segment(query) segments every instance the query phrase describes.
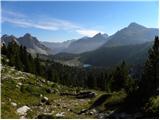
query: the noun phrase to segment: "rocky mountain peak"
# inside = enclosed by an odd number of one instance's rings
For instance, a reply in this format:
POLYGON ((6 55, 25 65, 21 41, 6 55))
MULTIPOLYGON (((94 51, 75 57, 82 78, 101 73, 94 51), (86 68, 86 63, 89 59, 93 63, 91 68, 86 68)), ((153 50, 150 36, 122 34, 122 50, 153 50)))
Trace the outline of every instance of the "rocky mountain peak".
POLYGON ((93 37, 93 38, 97 38, 102 37, 107 38, 109 36, 107 34, 103 34, 99 32, 100 33, 98 33, 94 36, 93 37))
POLYGON ((27 33, 23 36, 26 37, 32 37, 30 33, 27 33))
POLYGON ((143 26, 134 22, 130 23, 128 26, 128 28, 135 29, 143 29, 147 28, 143 26))

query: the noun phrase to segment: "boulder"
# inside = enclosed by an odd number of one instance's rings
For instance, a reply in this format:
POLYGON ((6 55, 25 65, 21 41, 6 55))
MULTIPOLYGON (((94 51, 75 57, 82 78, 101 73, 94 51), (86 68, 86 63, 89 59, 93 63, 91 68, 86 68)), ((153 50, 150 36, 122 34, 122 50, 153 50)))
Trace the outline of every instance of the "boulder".
POLYGON ((46 92, 50 94, 50 93, 54 93, 54 90, 50 89, 52 88, 48 88, 47 87, 46 92))
POLYGON ((48 100, 48 98, 44 96, 41 100, 42 103, 46 103, 48 100))
POLYGON ((48 98, 44 96, 44 98, 47 102, 48 100, 48 98))
POLYGON ((21 116, 25 116, 26 115, 28 110, 29 110, 31 109, 27 106, 23 106, 17 109, 17 113, 21 116))
POLYGON ((59 117, 64 117, 64 112, 60 112, 62 113, 58 113, 54 116, 59 117))
POLYGON ((11 104, 13 107, 17 107, 17 103, 11 102, 11 104))

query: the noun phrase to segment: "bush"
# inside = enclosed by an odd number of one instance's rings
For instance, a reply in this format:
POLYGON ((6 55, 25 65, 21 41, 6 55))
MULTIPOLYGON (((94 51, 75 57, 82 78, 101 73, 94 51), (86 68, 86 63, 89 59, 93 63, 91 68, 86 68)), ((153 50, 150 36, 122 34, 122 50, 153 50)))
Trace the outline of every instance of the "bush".
POLYGON ((150 98, 148 102, 147 104, 146 102, 145 110, 146 114, 150 116, 152 116, 158 118, 159 114, 159 96, 154 96, 150 98))

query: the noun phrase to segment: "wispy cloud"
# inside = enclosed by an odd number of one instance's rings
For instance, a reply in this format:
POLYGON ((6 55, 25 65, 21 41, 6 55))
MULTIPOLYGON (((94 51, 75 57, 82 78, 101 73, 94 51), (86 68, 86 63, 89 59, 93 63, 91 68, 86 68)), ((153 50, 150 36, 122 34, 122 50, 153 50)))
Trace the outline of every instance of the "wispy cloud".
POLYGON ((32 20, 27 16, 23 14, 11 11, 3 10, 2 11, 2 22, 5 22, 13 24, 20 27, 29 28, 35 28, 39 29, 55 31, 60 30, 69 30, 77 33, 81 35, 87 36, 91 36, 90 37, 96 34, 101 31, 96 30, 92 30, 92 29, 85 28, 72 22, 65 20, 58 19, 52 18, 50 18, 46 20, 39 19, 35 21, 32 18, 32 20))
POLYGON ((10 11, 2 9, 2 16, 10 16, 20 18, 24 17, 23 18, 27 17, 25 15, 17 12, 10 11))
MULTIPOLYGON (((100 32, 100 31, 93 30, 85 29, 80 29, 75 31, 82 35, 91 37, 100 32)), ((101 31, 101 33, 102 33, 102 32, 101 31)))

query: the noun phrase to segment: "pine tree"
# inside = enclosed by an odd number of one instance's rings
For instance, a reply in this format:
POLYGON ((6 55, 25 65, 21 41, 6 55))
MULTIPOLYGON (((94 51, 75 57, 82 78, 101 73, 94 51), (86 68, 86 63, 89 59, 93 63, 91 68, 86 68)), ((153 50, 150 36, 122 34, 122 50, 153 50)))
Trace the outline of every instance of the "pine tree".
POLYGON ((21 60, 19 55, 18 53, 15 57, 15 62, 16 60, 15 67, 18 71, 19 70, 23 70, 23 68, 21 60))
POLYGON ((28 63, 29 61, 28 65, 29 64, 28 70, 29 68, 29 72, 34 73, 35 73, 35 65, 33 57, 32 58, 31 54, 28 54, 28 63))
POLYGON ((2 44, 1 53, 1 54, 6 55, 7 55, 7 48, 5 44, 2 44))
POLYGON ((117 91, 122 89, 122 88, 126 90, 127 91, 130 86, 131 88, 130 84, 130 80, 131 80, 129 76, 128 69, 128 68, 125 62, 123 61, 121 65, 117 67, 115 71, 113 72, 112 77, 111 84, 111 88, 113 91, 117 91))
POLYGON ((146 97, 149 97, 153 95, 157 95, 159 91, 159 39, 156 35, 153 47, 149 50, 149 55, 144 67, 144 71, 142 75, 142 79, 139 86, 140 88, 139 87, 141 94, 142 95, 146 97))
POLYGON ((34 61, 35 65, 35 74, 38 75, 42 75, 42 68, 40 62, 39 56, 38 53, 34 61))
POLYGON ((52 68, 48 68, 48 70, 46 72, 46 76, 48 81, 52 81, 55 82, 53 76, 53 69, 52 68))

